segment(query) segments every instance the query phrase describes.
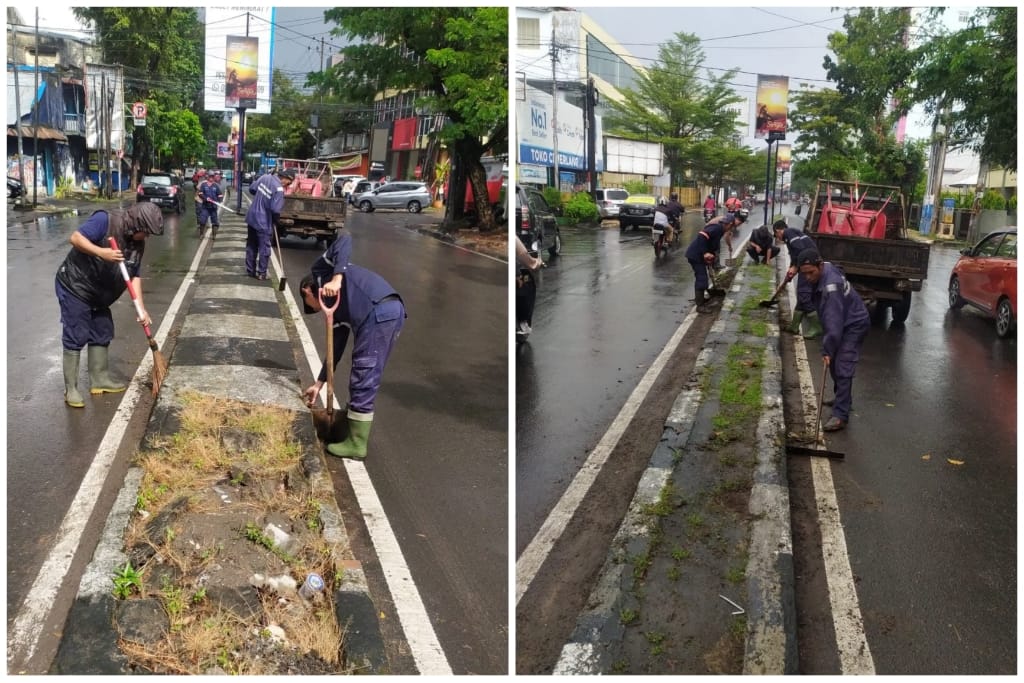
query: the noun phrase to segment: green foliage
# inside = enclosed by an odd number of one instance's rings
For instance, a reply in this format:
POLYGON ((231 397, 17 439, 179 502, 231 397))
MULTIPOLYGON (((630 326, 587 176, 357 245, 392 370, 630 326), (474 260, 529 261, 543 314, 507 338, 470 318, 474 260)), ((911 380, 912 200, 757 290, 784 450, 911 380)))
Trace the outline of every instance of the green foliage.
MULTIPOLYGON (((503 7, 386 7, 380 8, 333 8, 325 11, 325 18, 339 25, 331 32, 352 42, 341 51, 345 59, 332 70, 327 83, 336 90, 347 89, 367 100, 380 90, 392 89, 422 93, 414 106, 446 116, 446 124, 439 135, 459 159, 458 167, 467 170, 482 231, 495 229, 493 213, 486 194, 485 173, 479 158, 490 148, 505 150, 508 139, 508 9, 503 7)), ((449 218, 461 218, 464 177, 460 174, 454 180, 447 208, 449 218)))
POLYGON ((1006 210, 1006 201, 1003 195, 999 192, 992 189, 985 190, 985 192, 980 202, 981 209, 986 210, 1006 210))
POLYGON ((560 191, 556 188, 548 186, 542 189, 542 195, 549 206, 554 209, 558 208, 563 206, 563 199, 560 191))
MULTIPOLYGON (((950 140, 967 142, 982 158, 1005 168, 1014 169, 1017 165, 1017 8, 1013 6, 1000 7, 982 7, 974 11, 965 28, 950 33, 937 23, 924 27, 933 37, 915 50, 919 63, 914 75, 916 85, 913 94, 914 101, 925 103, 928 114, 946 110, 945 119, 950 140)), ((937 20, 944 8, 932 8, 931 17, 937 20)))
POLYGON ((61 199, 68 197, 75 187, 74 179, 61 176, 57 178, 55 193, 56 198, 61 199))
POLYGON ((1007 209, 1011 212, 1016 212, 1017 206, 1017 194, 1013 194, 1010 198, 1007 203, 1007 209))
POLYGON ((114 596, 120 599, 127 599, 133 591, 137 592, 141 594, 143 588, 142 579, 142 572, 135 570, 131 565, 129 561, 123 567, 116 571, 112 580, 114 584, 114 596))
POLYGON ((585 192, 576 192, 566 204, 564 210, 564 215, 573 223, 596 223, 600 221, 600 213, 592 196, 585 192))
POLYGON ((649 184, 644 181, 634 180, 628 180, 623 183, 622 187, 631 195, 638 194, 651 194, 651 188, 649 184))
POLYGON ((273 82, 274 104, 272 114, 262 114, 246 115, 246 139, 244 143, 246 150, 255 151, 273 152, 287 158, 306 158, 315 155, 315 137, 310 133, 309 122, 314 106, 312 97, 302 93, 288 76, 278 69, 273 69, 273 82))
POLYGON ((710 151, 726 145, 735 133, 736 115, 727 107, 742 100, 734 93, 731 83, 737 72, 733 70, 710 76, 703 67, 705 56, 698 36, 678 31, 672 40, 661 44, 657 62, 637 78, 638 88, 623 90, 623 102, 609 101, 611 110, 604 118, 605 131, 631 139, 662 143, 674 186, 681 185, 688 167, 700 180, 707 173, 694 167, 710 151))

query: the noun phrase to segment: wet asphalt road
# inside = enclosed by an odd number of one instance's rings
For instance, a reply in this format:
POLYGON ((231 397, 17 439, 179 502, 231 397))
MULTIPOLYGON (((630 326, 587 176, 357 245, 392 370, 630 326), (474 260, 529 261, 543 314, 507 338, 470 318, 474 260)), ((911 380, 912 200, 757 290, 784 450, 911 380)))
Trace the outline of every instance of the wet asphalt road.
MULTIPOLYGON (((831 465, 869 647, 879 674, 991 674, 1016 672, 1017 630, 1016 418, 1017 341, 996 339, 993 322, 972 310, 950 311, 947 302, 948 277, 959 254, 955 247, 938 244, 932 246, 928 277, 921 292, 915 292, 907 324, 874 325, 865 342, 854 385, 854 411, 849 428, 829 439, 829 447, 846 453, 845 461, 831 465)), ((815 643, 801 651, 802 673, 836 673, 834 654, 815 643)), ((812 374, 818 375, 820 348, 817 342, 807 342, 812 374)), ((825 596, 804 596, 812 604, 825 596)))
MULTIPOLYGON (((507 569, 508 410, 507 391, 507 264, 453 248, 403 227, 408 222, 430 222, 435 216, 383 212, 349 215, 357 262, 381 273, 404 296, 409 316, 387 370, 378 400, 368 470, 453 671, 497 674, 508 669, 507 569)), ((72 411, 63 404, 59 312, 53 290, 53 275, 69 249, 68 238, 84 218, 71 216, 8 227, 8 624, 12 619, 52 545, 58 528, 115 411, 120 395, 86 398, 86 409, 72 411)), ((179 216, 165 212, 165 236, 150 239, 144 261, 144 298, 157 329, 198 247, 193 210, 179 216)), ((58 602, 70 603, 132 453, 145 426, 147 404, 130 429, 122 450, 58 602)), ((111 348, 112 372, 127 379, 149 351, 127 294, 113 306, 116 334, 111 348)), ((312 240, 286 239, 281 245, 291 291, 321 251, 312 240)), ((351 501, 339 499, 355 544, 366 541, 351 501)), ((377 589, 383 585, 370 547, 356 549, 377 589)), ((321 354, 325 335, 322 318, 310 316, 305 320, 321 354)), ((329 465, 338 491, 348 493, 343 464, 335 460, 329 465)), ((338 367, 337 394, 345 400, 348 352, 338 367)), ((54 609, 62 621, 68 605, 54 609)), ((58 633, 60 621, 47 630, 58 633)))
MULTIPOLYGON (((516 353, 516 553, 523 551, 649 367, 693 305, 693 271, 684 256, 685 248, 702 225, 699 212, 689 211, 683 218, 682 247, 656 262, 648 228, 621 232, 614 221, 605 222, 602 227, 562 227, 562 252, 541 271, 531 337, 516 353)), ((750 225, 745 225, 740 235, 749 235, 750 225)))
MULTIPOLYGON (((970 309, 950 313, 946 301, 947 277, 958 255, 956 248, 936 244, 931 251, 929 279, 915 298, 906 325, 875 325, 866 340, 854 387, 854 417, 849 428, 828 442, 847 459, 831 465, 868 642, 878 673, 1004 673, 1016 671, 1016 340, 997 340, 992 322, 970 309)), ((666 263, 655 263, 646 231, 622 234, 610 223, 604 229, 563 228, 563 254, 542 271, 531 338, 516 354, 516 553, 521 553, 689 308, 692 273, 679 251, 666 263)), ((798 589, 797 607, 802 623, 800 665, 803 673, 840 673, 823 580, 798 589)), ((804 561, 805 565, 820 564, 820 541, 813 538, 794 552, 819 558, 804 561)), ((821 353, 815 341, 807 343, 813 373, 821 353)), ((805 486, 804 464, 796 464, 797 486, 805 486)))

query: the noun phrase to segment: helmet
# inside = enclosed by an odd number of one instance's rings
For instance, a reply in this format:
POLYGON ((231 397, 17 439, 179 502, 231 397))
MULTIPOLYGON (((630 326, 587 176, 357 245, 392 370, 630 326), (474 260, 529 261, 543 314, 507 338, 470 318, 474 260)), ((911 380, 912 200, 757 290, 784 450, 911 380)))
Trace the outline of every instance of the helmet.
POLYGON ((737 193, 736 191, 732 191, 730 195, 732 197, 737 197, 737 193))
POLYGON ((749 218, 749 212, 746 208, 742 208, 737 211, 735 215, 738 222, 742 224, 749 218))
POLYGON ((659 206, 662 206, 667 205, 667 200, 662 196, 660 197, 659 197, 657 202, 659 206))
POLYGON ((676 193, 671 193, 669 199, 672 201, 677 201, 678 199, 678 194, 676 193))

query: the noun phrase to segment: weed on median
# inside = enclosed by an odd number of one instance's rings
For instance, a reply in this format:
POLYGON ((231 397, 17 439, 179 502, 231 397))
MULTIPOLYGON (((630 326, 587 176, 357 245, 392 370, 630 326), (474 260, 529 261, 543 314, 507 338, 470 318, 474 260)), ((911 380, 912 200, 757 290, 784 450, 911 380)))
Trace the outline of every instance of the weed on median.
POLYGON ((322 536, 321 502, 300 467, 303 448, 293 433, 294 413, 279 408, 244 404, 204 395, 182 395, 178 433, 152 439, 135 460, 144 473, 124 543, 131 560, 113 578, 118 600, 150 599, 163 608, 162 638, 143 643, 124 637, 118 642, 134 673, 260 675, 345 673, 342 630, 335 615, 333 592, 342 575, 332 547, 322 536), (311 599, 303 599, 296 590, 310 573, 319 573, 327 586, 311 599))

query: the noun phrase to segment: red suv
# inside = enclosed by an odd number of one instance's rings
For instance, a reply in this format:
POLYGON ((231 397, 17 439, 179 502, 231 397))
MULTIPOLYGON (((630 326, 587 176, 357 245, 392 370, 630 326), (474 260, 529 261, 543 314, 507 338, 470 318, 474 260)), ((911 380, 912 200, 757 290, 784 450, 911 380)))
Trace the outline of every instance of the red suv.
POLYGON ((957 310, 968 304, 995 319, 996 334, 1003 339, 1016 331, 1017 284, 1016 245, 1017 230, 1012 229, 991 233, 975 246, 964 249, 951 274, 948 288, 950 308, 957 310))

